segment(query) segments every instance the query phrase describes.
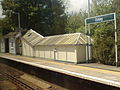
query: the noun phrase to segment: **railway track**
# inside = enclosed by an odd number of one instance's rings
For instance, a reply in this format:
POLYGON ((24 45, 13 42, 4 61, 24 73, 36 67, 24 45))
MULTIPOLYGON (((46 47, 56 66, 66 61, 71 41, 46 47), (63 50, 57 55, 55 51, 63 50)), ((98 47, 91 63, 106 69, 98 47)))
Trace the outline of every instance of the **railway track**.
POLYGON ((7 80, 13 83, 14 84, 18 87, 18 90, 44 90, 40 87, 36 86, 36 85, 21 78, 19 77, 22 75, 24 75, 20 72, 14 72, 17 70, 12 71, 14 70, 12 68, 8 66, 8 68, 5 64, 5 66, 1 64, 0 65, 0 74, 2 74, 6 79, 7 80))
POLYGON ((2 75, 5 75, 10 82, 11 82, 21 89, 26 90, 44 90, 41 88, 36 86, 31 83, 24 80, 20 78, 17 78, 11 75, 5 73, 2 75))

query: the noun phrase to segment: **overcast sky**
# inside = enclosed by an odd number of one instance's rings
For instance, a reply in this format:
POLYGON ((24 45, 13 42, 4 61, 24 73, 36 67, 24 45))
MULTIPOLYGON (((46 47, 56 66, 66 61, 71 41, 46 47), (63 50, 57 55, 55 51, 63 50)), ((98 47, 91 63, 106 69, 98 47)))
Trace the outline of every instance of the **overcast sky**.
POLYGON ((78 12, 81 8, 83 10, 87 10, 87 1, 89 0, 69 0, 70 2, 69 12, 70 11, 72 11, 75 12, 73 11, 78 12))
MULTIPOLYGON (((86 10, 87 10, 87 0, 67 0, 70 1, 70 5, 68 9, 69 12, 74 11, 72 12, 77 12, 81 10, 79 9, 86 10)), ((0 18, 2 15, 2 8, 0 4, 0 18)), ((0 0, 0 1, 1 1, 2 0, 0 0)))
MULTIPOLYGON (((0 2, 0 18, 6 17, 5 16, 2 16, 2 6, 1 6, 1 2, 0 2)), ((1 1, 1 0, 0 0, 1 1)))
POLYGON ((0 2, 0 17, 2 14, 2 7, 0 2))

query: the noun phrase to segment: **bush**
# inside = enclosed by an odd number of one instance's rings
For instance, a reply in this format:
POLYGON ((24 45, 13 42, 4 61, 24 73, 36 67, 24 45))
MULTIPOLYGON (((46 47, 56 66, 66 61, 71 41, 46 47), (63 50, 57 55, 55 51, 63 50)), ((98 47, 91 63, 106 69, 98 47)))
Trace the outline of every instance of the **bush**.
MULTIPOLYGON (((98 28, 95 32, 94 34, 94 38, 93 53, 93 59, 94 57, 96 61, 100 63, 112 65, 113 65, 117 64, 115 62, 115 47, 114 46, 115 44, 114 41, 115 43, 114 38, 114 28, 113 31, 111 26, 108 27, 110 28, 106 30, 106 25, 104 24, 102 28, 98 28)), ((120 47, 118 47, 118 56, 119 54, 118 58, 119 62, 118 64, 120 65, 120 47)))

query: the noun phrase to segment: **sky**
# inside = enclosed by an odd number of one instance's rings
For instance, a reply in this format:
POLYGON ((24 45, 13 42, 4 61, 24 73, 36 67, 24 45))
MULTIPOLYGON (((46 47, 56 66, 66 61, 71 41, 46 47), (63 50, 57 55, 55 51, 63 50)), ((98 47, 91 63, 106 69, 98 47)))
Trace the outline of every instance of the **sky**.
MULTIPOLYGON (((4 18, 5 16, 2 15, 2 6, 1 6, 1 2, 0 2, 0 18, 4 18)), ((0 0, 1 1, 1 0, 0 0)))
MULTIPOLYGON (((68 8, 68 12, 79 12, 81 8, 82 10, 86 10, 87 9, 87 0, 68 0, 69 1, 69 3, 70 4, 68 8)), ((2 16, 2 6, 0 5, 0 18, 5 16, 2 16)), ((2 0, 0 0, 1 2, 2 0)), ((1 3, 0 3, 1 4, 1 3)))
POLYGON ((0 2, 0 17, 2 14, 2 7, 0 2))
POLYGON ((86 10, 87 8, 87 1, 89 0, 68 0, 70 1, 70 5, 68 9, 68 11, 69 11, 72 12, 70 11, 77 12, 81 10, 79 9, 86 10))

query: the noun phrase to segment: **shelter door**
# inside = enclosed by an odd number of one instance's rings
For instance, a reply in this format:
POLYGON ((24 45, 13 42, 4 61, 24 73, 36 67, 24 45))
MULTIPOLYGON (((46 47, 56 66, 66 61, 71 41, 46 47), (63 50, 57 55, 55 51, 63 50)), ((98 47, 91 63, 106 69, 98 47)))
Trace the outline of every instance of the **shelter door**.
POLYGON ((5 39, 5 53, 9 53, 9 39, 7 39, 9 38, 5 39))

